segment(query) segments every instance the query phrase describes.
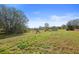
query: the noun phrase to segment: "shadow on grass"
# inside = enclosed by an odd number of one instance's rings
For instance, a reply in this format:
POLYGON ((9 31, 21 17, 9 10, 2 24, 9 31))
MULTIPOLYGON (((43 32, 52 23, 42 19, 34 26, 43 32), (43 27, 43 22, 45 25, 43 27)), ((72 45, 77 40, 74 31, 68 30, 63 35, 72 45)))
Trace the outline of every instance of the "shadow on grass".
POLYGON ((20 34, 10 34, 0 33, 0 40, 3 39, 13 37, 20 36, 24 33, 20 34))

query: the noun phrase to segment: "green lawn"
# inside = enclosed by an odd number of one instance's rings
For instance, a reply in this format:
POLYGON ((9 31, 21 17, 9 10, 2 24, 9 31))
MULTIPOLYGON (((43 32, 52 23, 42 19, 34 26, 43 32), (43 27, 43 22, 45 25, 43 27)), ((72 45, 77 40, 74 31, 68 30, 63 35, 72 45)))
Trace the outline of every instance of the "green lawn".
POLYGON ((15 36, 16 35, 12 36, 13 35, 5 36, 7 35, 3 36, 0 35, 0 53, 3 54, 23 54, 21 53, 29 54, 33 54, 31 53, 36 54, 40 54, 38 53, 43 54, 54 54, 52 53, 56 54, 54 53, 58 54, 62 53, 60 54, 65 53, 66 55, 66 53, 70 54, 69 53, 71 54, 76 53, 74 54, 79 53, 79 32, 77 31, 70 31, 60 30, 58 31, 54 31, 46 32, 42 32, 37 34, 33 33, 35 32, 25 33, 21 35, 15 36), (7 38, 4 38, 5 37, 7 38))

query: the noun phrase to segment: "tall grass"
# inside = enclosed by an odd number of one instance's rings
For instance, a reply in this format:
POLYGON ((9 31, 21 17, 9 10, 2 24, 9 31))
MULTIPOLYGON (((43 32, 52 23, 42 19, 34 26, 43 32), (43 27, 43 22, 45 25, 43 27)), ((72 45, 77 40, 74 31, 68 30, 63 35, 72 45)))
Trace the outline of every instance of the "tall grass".
POLYGON ((13 53, 15 54, 18 53, 16 54, 24 53, 28 53, 26 54, 30 53, 34 53, 41 54, 46 53, 44 54, 51 53, 49 54, 54 53, 73 53, 71 54, 75 53, 79 53, 79 32, 77 31, 70 31, 61 30, 57 31, 52 31, 48 32, 50 31, 46 32, 42 32, 37 34, 33 33, 35 32, 25 33, 19 36, 10 37, 9 39, 9 37, 4 39, 1 39, 0 42, 0 53, 11 53, 9 54, 13 53))

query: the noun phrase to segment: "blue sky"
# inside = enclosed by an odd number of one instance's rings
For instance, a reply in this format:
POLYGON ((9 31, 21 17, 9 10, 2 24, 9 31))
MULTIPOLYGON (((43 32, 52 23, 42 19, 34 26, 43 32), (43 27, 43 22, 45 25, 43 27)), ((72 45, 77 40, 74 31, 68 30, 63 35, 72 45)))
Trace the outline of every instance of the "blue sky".
POLYGON ((29 20, 28 26, 34 28, 35 27, 44 26, 44 23, 49 23, 50 26, 61 26, 62 24, 66 24, 69 20, 76 19, 78 19, 79 17, 79 5, 77 4, 9 4, 6 6, 14 7, 23 11, 28 18, 29 20))

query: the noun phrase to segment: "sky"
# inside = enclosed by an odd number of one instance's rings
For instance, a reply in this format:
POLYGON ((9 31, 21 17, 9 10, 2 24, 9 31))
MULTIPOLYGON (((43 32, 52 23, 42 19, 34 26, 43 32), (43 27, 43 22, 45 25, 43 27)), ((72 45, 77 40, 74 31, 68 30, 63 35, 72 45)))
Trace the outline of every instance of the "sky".
POLYGON ((37 27, 36 28, 40 26, 44 26, 45 23, 47 23, 51 26, 60 26, 67 23, 69 20, 78 19, 79 19, 79 4, 7 4, 7 6, 12 7, 14 7, 18 9, 23 11, 28 18, 29 19, 28 26, 31 28, 37 27))

